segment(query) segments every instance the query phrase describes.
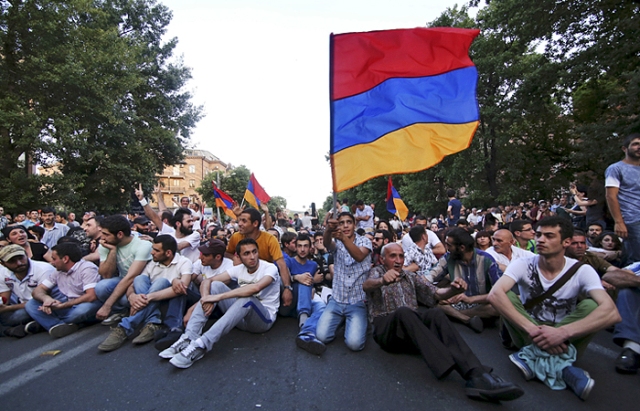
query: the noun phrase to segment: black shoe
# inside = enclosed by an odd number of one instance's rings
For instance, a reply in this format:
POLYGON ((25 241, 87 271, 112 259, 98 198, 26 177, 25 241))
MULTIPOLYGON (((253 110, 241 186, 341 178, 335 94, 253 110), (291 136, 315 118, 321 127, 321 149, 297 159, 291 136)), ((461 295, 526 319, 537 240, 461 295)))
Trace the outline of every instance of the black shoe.
POLYGON ((44 329, 39 323, 35 321, 31 321, 24 326, 24 330, 26 334, 34 334, 39 333, 44 331, 44 329))
POLYGON ((7 328, 3 331, 3 335, 7 337, 22 338, 26 336, 27 334, 25 331, 25 326, 23 325, 19 325, 13 327, 7 328))
POLYGON ((170 331, 163 337, 155 341, 155 348, 160 351, 164 351, 175 343, 180 337, 184 333, 181 331, 170 331))
POLYGON ((472 316, 467 324, 469 328, 471 328, 475 333, 480 333, 484 330, 484 326, 483 322, 481 318, 477 316, 472 316))
POLYGON ((640 366, 640 354, 636 353, 636 352, 629 348, 624 348, 623 350, 617 358, 615 362, 615 368, 618 373, 625 374, 636 374, 640 366))
POLYGON ((468 397, 490 401, 507 401, 514 400, 522 396, 524 392, 520 387, 512 383, 505 381, 496 375, 491 373, 483 373, 481 375, 468 379, 466 383, 466 394, 468 397))

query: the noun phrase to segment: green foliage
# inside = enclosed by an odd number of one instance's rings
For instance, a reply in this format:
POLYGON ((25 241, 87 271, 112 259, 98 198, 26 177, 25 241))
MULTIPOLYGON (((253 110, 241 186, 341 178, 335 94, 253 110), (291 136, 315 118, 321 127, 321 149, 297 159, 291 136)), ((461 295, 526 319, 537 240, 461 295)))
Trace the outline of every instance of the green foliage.
POLYGON ((0 194, 8 206, 19 208, 56 204, 77 208, 114 212, 126 209, 134 183, 140 183, 150 188, 157 172, 181 159, 183 145, 200 116, 200 108, 189 103, 191 96, 182 90, 190 75, 190 71, 172 57, 176 39, 163 43, 161 39, 171 18, 170 10, 152 0, 119 0, 71 1, 32 0, 19 2, 0 1, 0 40, 2 58, 0 62, 0 173, 5 177, 0 194), (25 155, 30 164, 52 165, 63 175, 31 176, 25 155), (24 190, 30 194, 17 194, 24 190))
POLYGON ((243 198, 250 178, 251 172, 246 166, 241 165, 223 173, 209 172, 204 178, 200 186, 196 190, 209 205, 214 205, 215 201, 212 189, 212 182, 219 178, 219 188, 226 193, 235 201, 240 204, 243 198))
MULTIPOLYGON (((484 207, 536 198, 550 198, 575 178, 599 188, 605 167, 621 158, 620 142, 624 136, 640 129, 640 69, 637 58, 640 53, 640 42, 636 40, 640 25, 640 4, 636 2, 619 2, 588 0, 580 2, 493 0, 479 10, 475 19, 469 16, 469 6, 449 8, 428 26, 477 27, 482 31, 471 46, 470 53, 479 73, 477 93, 481 116, 480 125, 469 148, 446 158, 439 164, 421 172, 393 177, 394 185, 411 211, 434 216, 446 210, 446 189, 465 189, 465 205, 484 207)), ((361 196, 365 199, 383 198, 386 192, 375 179, 339 195, 354 198, 361 196)), ((468 4, 476 7, 483 2, 475 0, 468 4)))

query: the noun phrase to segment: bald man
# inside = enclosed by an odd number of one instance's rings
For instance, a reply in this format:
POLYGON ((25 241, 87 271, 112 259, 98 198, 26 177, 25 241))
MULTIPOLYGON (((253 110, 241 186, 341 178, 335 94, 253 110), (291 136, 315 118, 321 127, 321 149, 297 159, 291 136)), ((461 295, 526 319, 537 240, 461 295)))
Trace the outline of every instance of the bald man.
POLYGON ((494 259, 503 273, 511 261, 521 258, 531 257, 536 255, 529 251, 515 246, 515 240, 511 232, 505 229, 500 229, 495 232, 492 237, 492 247, 486 250, 494 259))

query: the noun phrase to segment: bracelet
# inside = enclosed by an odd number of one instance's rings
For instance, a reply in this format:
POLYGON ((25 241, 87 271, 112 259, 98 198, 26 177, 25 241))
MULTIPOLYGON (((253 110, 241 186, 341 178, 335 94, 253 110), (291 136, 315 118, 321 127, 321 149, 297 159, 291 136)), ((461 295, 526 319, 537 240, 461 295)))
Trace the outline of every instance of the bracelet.
POLYGON ((148 203, 147 199, 143 198, 144 199, 139 200, 140 205, 143 207, 144 207, 148 205, 148 203))

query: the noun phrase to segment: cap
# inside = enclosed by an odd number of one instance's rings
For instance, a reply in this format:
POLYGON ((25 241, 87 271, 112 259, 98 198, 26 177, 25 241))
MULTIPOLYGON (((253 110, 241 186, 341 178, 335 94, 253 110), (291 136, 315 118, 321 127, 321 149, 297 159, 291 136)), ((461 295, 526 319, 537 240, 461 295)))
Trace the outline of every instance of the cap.
POLYGON ((3 247, 0 251, 0 260, 3 262, 7 262, 12 258, 18 256, 26 256, 26 252, 21 246, 14 244, 3 247))
POLYGON ((146 216, 138 216, 140 217, 136 217, 133 221, 134 224, 145 225, 151 222, 150 221, 146 216))
POLYGON ((198 248, 201 253, 205 255, 224 255, 226 249, 226 245, 222 241, 217 239, 213 239, 198 248))

